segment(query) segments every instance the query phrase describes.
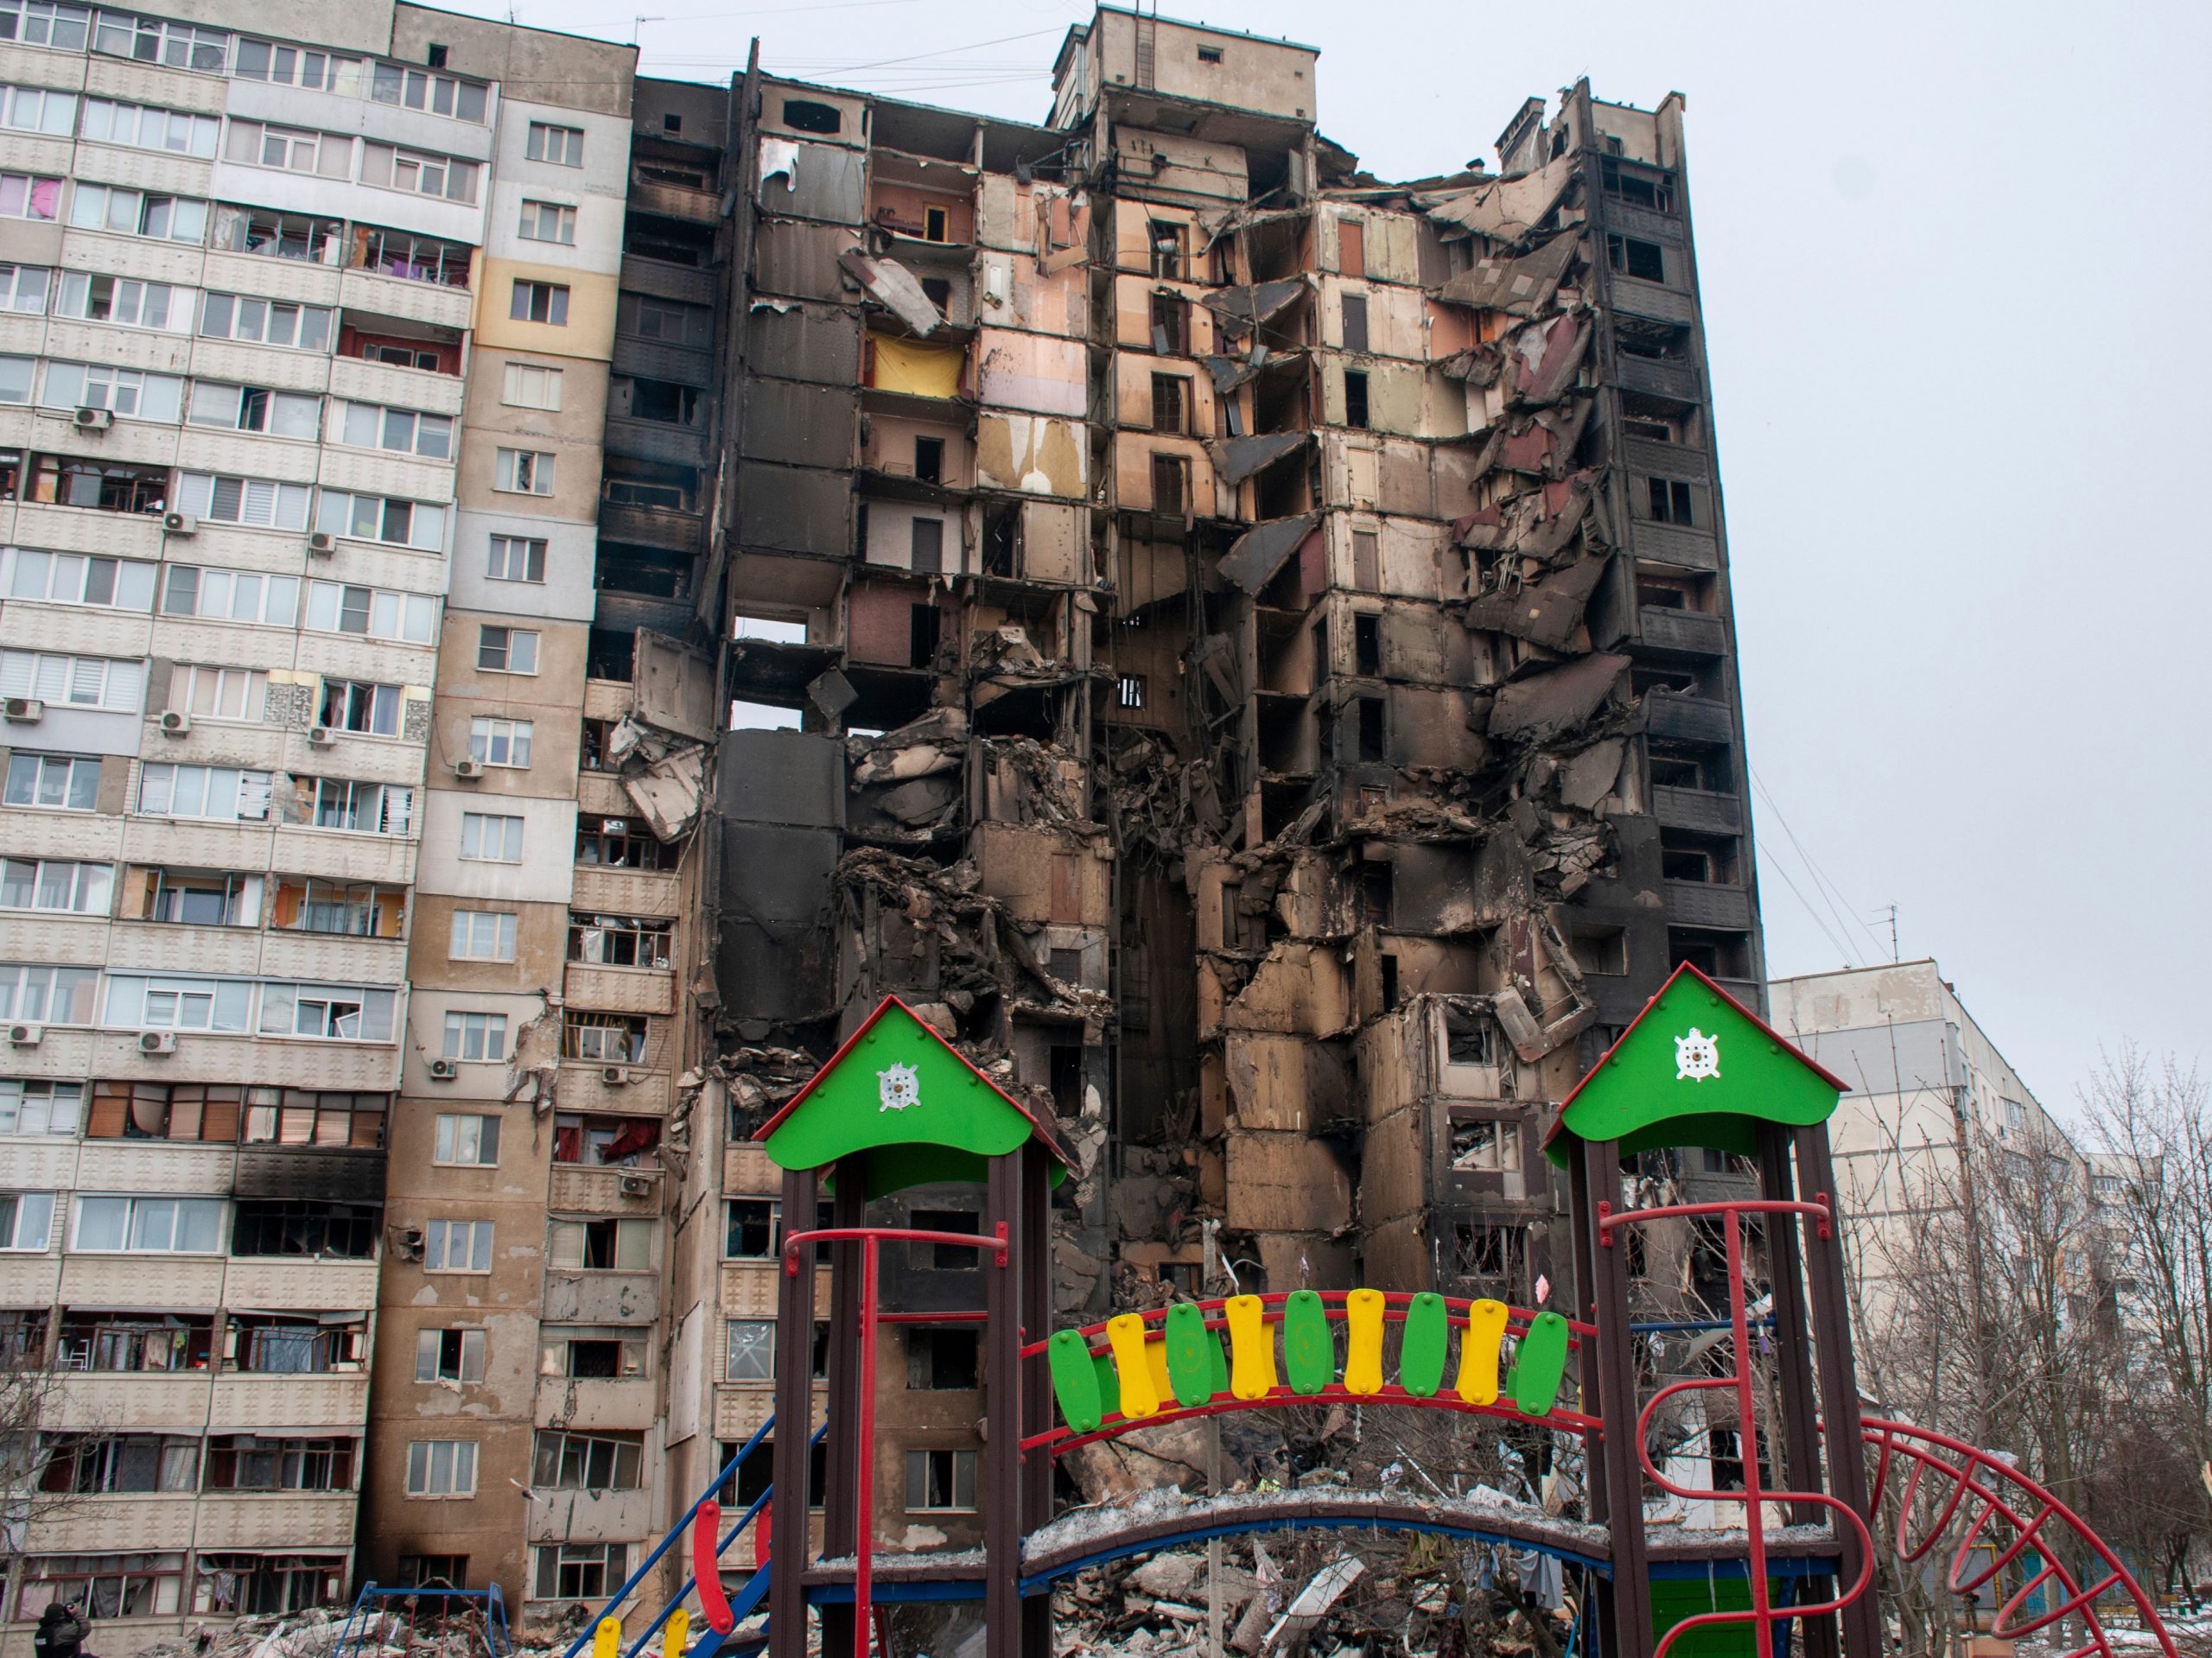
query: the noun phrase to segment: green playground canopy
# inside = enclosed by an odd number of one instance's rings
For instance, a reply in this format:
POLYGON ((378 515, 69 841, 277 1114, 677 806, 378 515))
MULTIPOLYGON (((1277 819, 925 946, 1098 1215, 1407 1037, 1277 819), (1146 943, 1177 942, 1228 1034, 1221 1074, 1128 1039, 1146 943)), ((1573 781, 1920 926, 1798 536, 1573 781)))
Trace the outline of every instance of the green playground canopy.
POLYGON ((756 1134, 771 1159, 784 1170, 822 1169, 849 1155, 866 1154, 867 1195, 872 1198, 929 1181, 985 1179, 988 1159, 1015 1150, 1033 1136, 1053 1157, 1052 1180, 1063 1179, 1071 1159, 1052 1124, 995 1084, 895 996, 887 996, 814 1077, 756 1134))
POLYGON ((1544 1145, 1554 1162, 1564 1163, 1569 1138, 1592 1142, 1618 1141, 1623 1153, 1669 1146, 1702 1147, 1749 1155, 1756 1150, 1758 1124, 1807 1127, 1827 1121, 1847 1084, 1814 1062, 1693 965, 1681 964, 1602 1058, 1565 1099, 1544 1145))

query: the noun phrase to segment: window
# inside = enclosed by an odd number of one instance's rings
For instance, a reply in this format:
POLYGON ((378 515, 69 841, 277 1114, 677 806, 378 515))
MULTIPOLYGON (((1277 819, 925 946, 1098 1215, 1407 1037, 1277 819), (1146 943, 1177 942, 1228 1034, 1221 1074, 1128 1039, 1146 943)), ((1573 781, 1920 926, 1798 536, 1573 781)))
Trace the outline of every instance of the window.
POLYGON ((114 870, 111 864, 10 858, 0 861, 0 909, 32 911, 106 916, 114 870))
POLYGON ((642 1064, 645 1060, 648 1023, 645 1015, 611 1013, 570 1008, 563 1012, 563 1058, 611 1064, 642 1064))
POLYGON ((1508 1172, 1521 1169, 1521 1136, 1518 1124, 1510 1120, 1490 1118, 1452 1121, 1451 1128, 1451 1151, 1452 1169, 1461 1172, 1508 1172))
POLYGON ((1151 461, 1154 512, 1166 516, 1181 515, 1185 510, 1187 464, 1182 456, 1154 454, 1151 461))
POLYGON ((943 569, 944 522, 939 518, 918 516, 911 520, 910 543, 910 569, 919 573, 938 574, 943 569))
POLYGON ((733 1320, 728 1322, 726 1379, 730 1381, 769 1382, 774 1381, 775 1325, 773 1320, 733 1320))
POLYGON ((225 31, 101 9, 92 48, 100 53, 218 74, 226 69, 231 35, 225 31))
POLYGON ((89 8, 51 0, 0 0, 0 39, 56 50, 80 52, 86 48, 90 16, 89 8))
POLYGON ((556 457, 552 453, 502 448, 495 450, 495 476, 493 488, 505 492, 550 495, 554 492, 556 457))
POLYGON ((7 598, 141 611, 150 609, 156 565, 147 562, 14 548, 7 552, 12 562, 5 589, 7 598))
POLYGON ((1369 377, 1365 372, 1347 370, 1344 376, 1346 425, 1356 428, 1366 428, 1370 422, 1369 396, 1369 377))
POLYGON ((521 582, 539 583, 543 582, 548 543, 545 539, 494 534, 489 539, 487 576, 489 580, 521 582))
POLYGON ((1602 162, 1602 187, 1606 194, 1664 213, 1675 211, 1673 177, 1671 172, 1650 172, 1624 166, 1620 161, 1609 156, 1602 162))
MULTIPOLYGON (((308 485, 188 473, 180 473, 178 499, 179 510, 215 522, 290 530, 303 530, 308 524, 310 492, 308 485)), ((302 436, 314 436, 312 419, 302 436)))
POLYGON ((536 1599, 601 1600, 626 1578, 629 1570, 629 1545, 623 1543, 561 1543, 536 1546, 531 1594, 536 1599))
POLYGON ((453 915, 449 955, 451 959, 511 962, 515 960, 517 915, 508 912, 457 911, 453 915))
MULTIPOLYGON (((487 91, 484 86, 398 65, 381 62, 374 63, 370 97, 372 101, 481 124, 486 118, 487 91)), ((432 67, 442 67, 446 48, 434 44, 429 48, 432 67)))
POLYGON ((642 1219, 603 1219, 596 1220, 554 1220, 549 1229, 549 1265, 557 1270, 643 1272, 651 1268, 654 1223, 642 1219))
POLYGON ((340 1491, 352 1490, 356 1442, 349 1438, 276 1438, 251 1434, 212 1435, 208 1440, 207 1485, 210 1490, 340 1491))
POLYGON ((536 674, 537 667, 539 634, 533 631, 516 629, 502 626, 484 625, 480 629, 478 663, 480 670, 518 674, 536 674))
POLYGON ((725 1259, 772 1259, 778 1254, 779 1240, 779 1203, 766 1199, 728 1199, 725 1204, 726 1217, 725 1259))
POLYGON ((439 348, 418 346, 403 339, 363 339, 359 340, 358 354, 360 359, 385 365, 435 372, 444 372, 444 359, 439 348))
POLYGON ((396 992, 384 988, 274 982, 264 985, 259 1029, 264 1035, 287 1035, 349 1041, 387 1042, 392 1039, 396 992))
POLYGON ((168 700, 169 709, 189 712, 196 718, 228 721, 262 722, 264 708, 267 677, 264 670, 195 664, 180 664, 173 671, 168 700))
POLYGON ((248 1029, 253 982, 244 979, 111 974, 106 978, 103 1022, 114 1028, 185 1030, 241 1032, 248 1029))
POLYGON ((84 1084, 78 1083, 0 1078, 0 1135, 76 1135, 82 1121, 84 1084))
POLYGON ((201 336, 319 352, 327 351, 332 337, 332 312, 326 308, 290 304, 248 296, 210 292, 205 295, 201 308, 200 330, 201 336))
POLYGON ((0 313, 44 314, 54 271, 48 268, 0 264, 0 313))
POLYGON ((478 715, 471 720, 469 750, 471 759, 481 765, 524 769, 529 767, 533 721, 478 715))
POLYGON ((483 1330, 472 1328, 431 1328, 418 1331, 416 1381, 419 1383, 450 1382, 458 1383, 478 1382, 484 1379, 486 1335, 483 1330))
POLYGON ((347 445, 444 460, 452 456, 452 417, 367 403, 349 402, 342 405, 339 441, 347 445))
POLYGON ((1143 708, 1146 705, 1147 682, 1145 675, 1124 673, 1117 676, 1116 690, 1116 705, 1122 708, 1132 710, 1143 708))
POLYGON ((370 141, 364 143, 361 183, 412 194, 473 204, 477 199, 479 163, 429 152, 416 151, 370 141))
POLYGON ((51 222, 58 217, 61 194, 62 180, 20 173, 0 171, 0 218, 23 219, 51 222))
MULTIPOLYGON (((160 514, 167 506, 169 476, 167 467, 100 462, 49 454, 35 457, 25 500, 98 511, 160 514)), ((0 499, 12 499, 14 480, 12 465, 0 471, 0 499)))
POLYGON ((552 1160, 558 1165, 603 1167, 643 1167, 643 1153, 659 1146, 660 1123, 658 1118, 586 1117, 575 1114, 556 1113, 552 1160))
POLYGON ((227 926, 258 924, 261 918, 262 876, 174 870, 155 867, 143 871, 143 900, 139 919, 168 924, 227 926))
POLYGON ((1181 280, 1184 276, 1188 228, 1179 222, 1154 219, 1148 223, 1147 239, 1150 273, 1156 279, 1169 281, 1181 280))
POLYGON ((118 366, 52 362, 47 365, 40 401, 41 407, 59 410, 84 407, 105 409, 117 416, 174 424, 181 416, 184 381, 181 378, 118 366))
MULTIPOLYGON (((295 798, 302 810, 305 822, 315 829, 404 836, 409 833, 412 819, 413 791, 412 786, 327 778, 318 778, 294 776, 295 798)), ((366 933, 368 928, 365 909, 353 914, 347 895, 362 889, 329 887, 303 905, 302 924, 308 931, 366 933), (347 902, 350 909, 344 925, 327 906, 335 902, 347 902)))
POLYGON ((143 664, 137 661, 10 650, 0 652, 0 695, 35 696, 49 704, 130 711, 139 708, 143 688, 143 664))
POLYGON ((338 1600, 342 1590, 345 1559, 341 1554, 254 1553, 202 1551, 197 1556, 192 1610, 195 1615, 236 1616, 289 1615, 338 1600))
POLYGON ((297 578, 172 564, 168 565, 161 607, 164 614, 289 627, 294 625, 297 612, 297 578))
POLYGON ((1159 355, 1187 355, 1188 303, 1173 294, 1156 294, 1152 296, 1150 309, 1150 339, 1153 351, 1159 355))
POLYGON ((1627 934, 1624 929, 1617 928, 1609 930, 1579 931, 1573 936, 1571 948, 1577 962, 1586 973, 1616 975, 1628 972, 1627 934))
POLYGON ((666 969, 671 966, 672 921, 612 915, 571 913, 568 960, 581 963, 666 969))
POLYGON ((16 1020, 56 1024, 87 1025, 92 1021, 99 972, 96 969, 0 962, 0 1020, 16 1020))
POLYGON ((3 803, 11 807, 92 811, 96 808, 101 764, 97 758, 44 755, 18 751, 10 754, 3 803))
POLYGON ((641 819, 579 817, 576 862, 582 865, 645 870, 675 869, 680 859, 681 846, 660 842, 641 819))
POLYGON ((524 819, 518 816, 463 813, 459 856, 465 861, 519 863, 522 860, 524 819))
POLYGON ((907 1452, 906 1507, 909 1512, 972 1511, 976 1507, 976 1452, 946 1449, 907 1452))
POLYGON ((564 1432, 540 1429, 535 1438, 531 1485, 540 1490, 629 1490, 640 1489, 643 1436, 564 1432))
POLYGON ((563 407, 563 370, 524 363, 510 361, 504 367, 502 400, 506 405, 556 411, 563 407))
POLYGON ((221 1199, 111 1196, 79 1196, 76 1201, 76 1215, 72 1248, 80 1252, 149 1254, 221 1254, 225 1204, 221 1199))
POLYGON ((421 645, 435 643, 438 601, 433 595, 402 593, 326 581, 309 581, 306 626, 308 630, 347 634, 421 645))
POLYGON ((1342 298, 1342 341, 1344 350, 1364 353, 1369 350, 1368 316, 1368 302, 1364 296, 1346 294, 1342 298))
POLYGON ((974 1329, 944 1329, 910 1325, 907 1333, 907 1388, 911 1390, 969 1390, 978 1387, 979 1337, 974 1329))
POLYGON ((361 95, 364 67, 361 59, 333 56, 321 50, 295 48, 243 38, 238 41, 232 73, 236 77, 337 93, 354 98, 361 95))
MULTIPOLYGON (((916 436, 915 441, 914 475, 918 481, 934 484, 942 483, 944 476, 944 440, 937 437, 916 436)), ((641 386, 648 383, 634 383, 641 386)))
POLYGON ((504 1061, 506 1056, 506 1020, 504 1014, 451 1011, 445 1014, 442 1057, 460 1061, 504 1061))
POLYGON ((54 1357, 57 1368, 100 1373, 157 1374, 207 1370, 212 1358, 213 1318, 158 1313, 85 1313, 72 1312, 62 1319, 54 1357))
POLYGON ((411 1442, 409 1446, 405 1491, 410 1497, 426 1498, 467 1497, 474 1495, 476 1446, 474 1441, 453 1440, 411 1442))
POLYGON ((323 727, 358 734, 391 737, 400 735, 402 687, 324 677, 315 722, 323 727))
POLYGON ((512 283, 510 319, 559 327, 566 324, 569 289, 568 285, 518 279, 512 283))
POLYGON ((625 290, 618 301, 618 327, 639 337, 675 346, 703 350, 711 344, 712 328, 711 314, 705 308, 625 290))
POLYGON ((26 356, 0 357, 0 404, 28 405, 29 402, 36 359, 26 356))
POLYGON ((435 1118, 434 1161, 441 1165, 467 1166, 493 1166, 497 1165, 499 1134, 499 1118, 492 1115, 440 1113, 435 1118))
POLYGON ((232 118, 223 149, 226 159, 236 162, 340 180, 352 177, 353 140, 349 137, 296 129, 232 118))
POLYGON ((194 1491, 199 1484, 200 1445, 197 1439, 179 1435, 143 1434, 93 1435, 60 1434, 51 1440, 51 1457, 39 1482, 45 1491, 85 1495, 138 1494, 194 1491))
POLYGON ((0 1192, 0 1252, 43 1253, 48 1247, 54 1202, 54 1194, 40 1192, 0 1192))
POLYGON ((1646 480, 1650 518, 1656 521, 1688 526, 1694 524, 1692 486, 1685 481, 1653 477, 1646 480))
POLYGON ((1611 270, 1641 280, 1661 283, 1666 280, 1664 255, 1661 245, 1615 233, 1608 233, 1606 239, 1609 266, 1611 270))
POLYGON ((423 1271, 434 1273, 482 1274, 491 1271, 493 1224, 489 1221, 432 1220, 424 1228, 423 1271))
POLYGON ((639 1379, 646 1375, 646 1343, 634 1331, 620 1326, 586 1330, 543 1326, 539 1374, 550 1378, 608 1380, 639 1379))
POLYGON ((468 1555, 461 1554, 429 1554, 404 1553, 398 1556, 398 1581, 409 1587, 442 1588, 459 1588, 467 1586, 468 1555))
POLYGON ((521 204, 518 235, 524 239, 572 245, 575 242, 576 208, 572 206, 526 199, 521 204))
POLYGON ((304 262, 326 263, 332 249, 340 245, 344 228, 340 220, 246 206, 225 204, 216 206, 212 245, 221 251, 304 262))
POLYGON ((584 134, 582 130, 532 121, 526 130, 526 159, 572 167, 582 167, 584 134))
POLYGON ((1153 429, 1158 432, 1182 434, 1187 432, 1188 380, 1181 376, 1155 373, 1151 376, 1153 429))
MULTIPOLYGON (((176 1615, 181 1608, 184 1554, 181 1553, 26 1555, 14 1615, 20 1620, 33 1621, 50 1604, 73 1605, 96 1620, 176 1615)), ((0 0, 0 29, 13 20, 8 9, 12 0, 0 0)), ((79 11, 77 7, 53 6, 54 11, 79 11)), ((27 9, 41 0, 23 0, 27 9)))
POLYGON ((213 117, 118 102, 100 98, 86 98, 81 135, 86 139, 212 160, 216 152, 219 122, 213 117))
POLYGON ((2027 1122, 2025 1107, 2022 1102, 2004 1097, 2000 1102, 2005 1128, 2011 1129, 2024 1129, 2027 1122))
POLYGON ((325 489, 321 493, 317 528, 340 536, 411 547, 435 553, 443 550, 447 508, 441 505, 325 489))
POLYGON ((1198 62, 1207 65, 1220 65, 1224 60, 1224 50, 1221 47, 1200 45, 1196 48, 1198 62))
MULTIPOLYGON (((470 286, 473 251, 469 245, 412 232, 357 224, 346 257, 348 266, 400 280, 429 283, 464 289, 470 286)), ((397 365, 438 368, 435 354, 427 362, 404 361, 397 365)))

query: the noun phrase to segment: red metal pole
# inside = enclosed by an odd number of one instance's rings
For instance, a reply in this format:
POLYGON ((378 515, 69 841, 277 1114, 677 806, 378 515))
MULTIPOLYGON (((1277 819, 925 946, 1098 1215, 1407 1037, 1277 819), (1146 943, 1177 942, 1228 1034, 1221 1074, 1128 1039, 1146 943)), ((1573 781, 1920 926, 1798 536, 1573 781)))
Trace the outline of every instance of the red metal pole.
POLYGON ((857 1425, 856 1538, 854 1624, 854 1658, 870 1658, 873 1617, 872 1579, 874 1394, 879 1239, 872 1231, 864 1236, 861 1291, 857 1425))

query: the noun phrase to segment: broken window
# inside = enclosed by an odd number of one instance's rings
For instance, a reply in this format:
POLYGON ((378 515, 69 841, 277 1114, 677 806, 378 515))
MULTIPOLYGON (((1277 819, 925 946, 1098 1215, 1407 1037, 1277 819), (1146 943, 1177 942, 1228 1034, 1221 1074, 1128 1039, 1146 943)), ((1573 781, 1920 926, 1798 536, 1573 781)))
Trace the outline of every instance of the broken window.
POLYGON ((1363 864, 1360 874, 1360 893, 1363 924, 1385 929, 1391 924, 1394 893, 1394 865, 1386 860, 1376 860, 1363 864))
POLYGON ((1654 786, 1706 790, 1716 787, 1712 769, 1705 760, 1694 754, 1663 752, 1654 746, 1648 756, 1649 779, 1654 786))
POLYGON ((971 1390, 978 1386, 979 1337, 975 1330, 916 1327, 908 1331, 906 1385, 910 1390, 971 1390))
POLYGON ((938 574, 943 570, 944 522, 938 518, 917 516, 911 522, 910 568, 917 573, 938 574))
POLYGON ((1692 486, 1686 481, 1653 477, 1647 480, 1649 517, 1656 521, 1688 526, 1695 524, 1692 501, 1692 486))
POLYGON ((1151 302, 1150 326, 1152 348, 1157 355, 1188 355, 1188 303, 1179 296, 1170 293, 1154 294, 1151 302))
POLYGON ((782 102, 781 124, 795 130, 818 135, 835 135, 840 131, 842 122, 841 111, 834 106, 813 100, 786 98, 782 102))
POLYGON ((772 1199, 735 1199, 726 1202, 726 1230, 724 1255, 725 1259, 753 1259, 772 1258, 778 1252, 779 1239, 779 1204, 772 1199))
MULTIPOLYGON (((956 1244, 932 1242, 909 1245, 910 1266, 917 1269, 943 1271, 977 1271, 982 1258, 980 1251, 956 1244)), ((975 1236, 980 1233, 980 1217, 974 1210, 954 1209, 916 1209, 910 1211, 909 1224, 916 1230, 975 1236)))
POLYGON ((1152 459, 1153 509, 1155 513, 1165 516, 1180 516, 1186 511, 1187 461, 1182 456, 1156 454, 1152 459))
POLYGON ((1184 279, 1186 227, 1173 221, 1153 220, 1148 224, 1147 232, 1151 276, 1159 280, 1177 281, 1184 279))
POLYGON ((1385 953, 1379 959, 1382 998, 1383 1012, 1394 1011, 1399 1004, 1399 961, 1395 955, 1385 953))
POLYGON ((1379 624, 1380 617, 1373 613, 1358 613, 1354 615, 1355 671, 1359 675, 1368 677, 1379 676, 1382 670, 1379 624))
POLYGON ((1602 162, 1602 187, 1605 194, 1628 203, 1662 213, 1675 212, 1674 175, 1669 171, 1649 172, 1608 156, 1602 162))
POLYGON ((1677 848, 1662 848, 1662 871, 1664 880, 1709 883, 1716 879, 1714 861, 1710 853, 1701 849, 1677 848))
POLYGON ((639 1272, 651 1269, 654 1222, 643 1219, 553 1220, 549 1229, 548 1263, 554 1269, 639 1272))
POLYGON ((1483 1015, 1447 1004, 1442 1011, 1446 1043, 1446 1064, 1487 1065, 1494 1064, 1491 1026, 1483 1015))
POLYGON ((1050 1049, 1051 1090, 1057 1110, 1061 1116, 1074 1116, 1080 1113, 1084 1102, 1083 1049, 1077 1045, 1055 1045, 1050 1049))
POLYGON ((1347 370, 1344 375, 1346 426, 1363 429, 1370 425, 1369 376, 1365 372, 1347 370))
POLYGON ((1665 282, 1665 265, 1663 251, 1659 245, 1616 233, 1607 233, 1608 262, 1612 270, 1637 279, 1657 283, 1665 282))
POLYGON ((1342 297, 1342 344, 1344 350, 1364 353, 1369 350, 1368 306, 1365 296, 1348 294, 1342 297))
POLYGON ((1451 1128, 1451 1153, 1452 1168, 1459 1172, 1511 1172, 1522 1167, 1520 1125, 1510 1119, 1484 1118, 1453 1121, 1451 1128))
POLYGON ((969 1512, 976 1508, 977 1454, 972 1451, 943 1450, 918 1450, 907 1452, 906 1505, 909 1512, 969 1512))
POLYGON ((1338 219, 1338 270, 1342 276, 1363 278, 1365 275, 1363 252, 1364 222, 1353 217, 1338 219))
POLYGON ((1380 589, 1379 564, 1379 534, 1376 530, 1355 529, 1351 532, 1354 572, 1354 586, 1361 591, 1373 592, 1380 589))
POLYGON ((1497 1298, 1516 1303, 1522 1299, 1518 1292, 1526 1277, 1526 1229, 1517 1226, 1461 1224, 1453 1227, 1454 1272, 1459 1278, 1478 1280, 1484 1287, 1502 1292, 1497 1298))
POLYGON ((588 632, 586 676, 589 678, 628 683, 633 678, 635 639, 634 630, 594 626, 588 632))
POLYGON ((568 1008, 563 1013, 563 1058, 611 1064, 642 1064, 645 1058, 648 1022, 645 1015, 616 1013, 568 1008))
POLYGON ((909 667, 929 668, 933 664, 941 642, 942 613, 933 603, 912 604, 910 611, 909 667))
POLYGON ((951 283, 948 278, 923 278, 920 283, 924 294, 940 312, 950 315, 951 295, 951 283))
POLYGON ((1179 434, 1187 432, 1187 380, 1182 376, 1155 373, 1151 378, 1152 397, 1152 424, 1154 431, 1179 434))
POLYGON ((918 435, 914 441, 914 477, 919 481, 932 484, 942 484, 944 477, 944 442, 942 438, 918 435))
POLYGON ((575 862, 586 866, 644 870, 675 869, 681 857, 682 845, 660 842, 643 819, 587 816, 579 817, 575 862))
POLYGON ((1147 677, 1140 674, 1124 673, 1117 677, 1116 702, 1119 708, 1125 709, 1142 709, 1146 705, 1147 677))
POLYGON ((1572 938, 1572 951, 1577 963, 1585 973, 1613 975, 1624 975, 1628 970, 1626 933, 1624 929, 1580 931, 1572 938))
POLYGON ((698 420, 699 394, 695 389, 671 382, 633 378, 630 382, 631 394, 630 413, 635 418, 659 422, 694 426, 698 420))
POLYGON ((1387 759, 1387 703, 1381 697, 1363 697, 1357 700, 1357 756, 1361 762, 1381 763, 1387 759))
POLYGON ((924 239, 934 243, 944 243, 949 241, 949 213, 945 208, 938 206, 925 206, 924 210, 924 239))

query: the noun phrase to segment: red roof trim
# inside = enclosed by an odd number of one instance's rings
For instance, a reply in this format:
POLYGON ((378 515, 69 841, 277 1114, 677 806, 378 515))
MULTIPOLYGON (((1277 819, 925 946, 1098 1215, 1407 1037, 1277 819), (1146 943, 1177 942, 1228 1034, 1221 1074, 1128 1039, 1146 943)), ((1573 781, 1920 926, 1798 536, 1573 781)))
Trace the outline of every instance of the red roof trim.
POLYGON ((1681 962, 1606 1051, 1559 1103, 1552 1126, 1541 1142, 1548 1147, 1562 1130, 1564 1114, 1586 1087, 1599 1076, 1607 1063, 1649 1015, 1655 1004, 1685 973, 1694 977, 1751 1023, 1760 1032, 1788 1051, 1795 1058, 1840 1093, 1849 1092, 1851 1085, 1803 1053, 1802 1050, 1691 962, 1681 962))
POLYGON ((826 1077, 894 1006, 906 1013, 931 1040, 1031 1124, 1033 1132, 1060 1162, 1072 1170, 1074 1160, 1060 1142, 1056 1127, 1041 1121, 1028 1107, 998 1086, 896 994, 888 994, 795 1096, 753 1135, 753 1140, 765 1142, 812 1094, 826 1077))

